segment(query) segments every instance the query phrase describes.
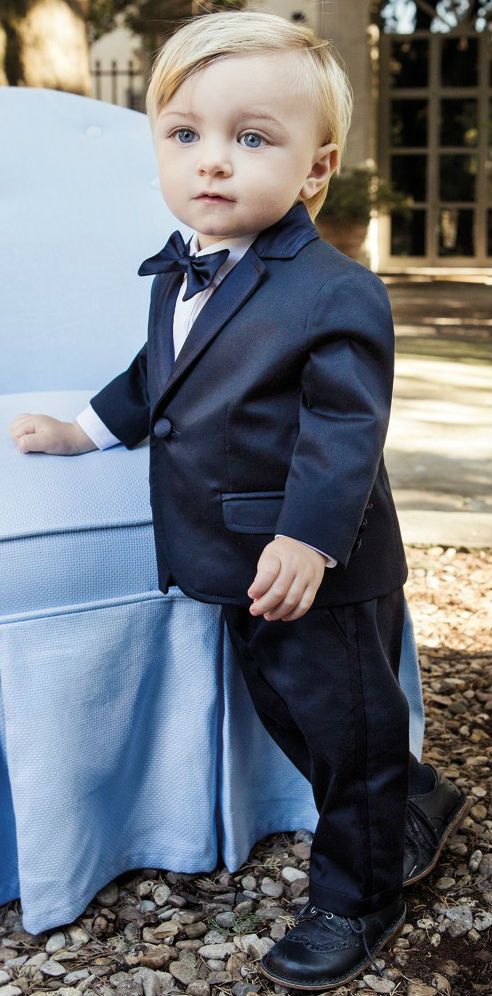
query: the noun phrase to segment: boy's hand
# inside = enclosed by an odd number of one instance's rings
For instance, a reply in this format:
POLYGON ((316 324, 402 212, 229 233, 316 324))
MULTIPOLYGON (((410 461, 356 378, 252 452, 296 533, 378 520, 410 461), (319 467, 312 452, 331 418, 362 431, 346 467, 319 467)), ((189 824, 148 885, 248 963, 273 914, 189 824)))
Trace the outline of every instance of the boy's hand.
POLYGON ((21 413, 10 423, 9 430, 18 450, 23 453, 34 452, 43 452, 58 455, 78 455, 98 448, 96 444, 91 440, 77 422, 65 422, 44 414, 21 413))
POLYGON ((292 621, 303 616, 310 607, 323 578, 325 570, 325 560, 322 555, 294 538, 282 536, 269 543, 264 549, 259 559, 257 573, 247 593, 255 601, 249 610, 253 616, 262 615, 268 620, 292 621))

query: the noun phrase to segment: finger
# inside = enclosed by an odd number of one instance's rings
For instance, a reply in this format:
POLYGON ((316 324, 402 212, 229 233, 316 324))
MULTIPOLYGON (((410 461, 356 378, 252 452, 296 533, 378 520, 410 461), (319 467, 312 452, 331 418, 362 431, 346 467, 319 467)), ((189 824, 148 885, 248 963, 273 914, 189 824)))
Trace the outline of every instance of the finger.
POLYGON ((296 575, 295 569, 287 562, 283 563, 279 572, 266 593, 261 597, 255 600, 254 604, 250 608, 251 615, 259 615, 274 610, 284 599, 296 575))
POLYGON ((286 622, 301 618, 310 608, 314 600, 314 595, 310 587, 308 585, 296 609, 289 614, 281 617, 282 621, 286 622))
POLYGON ((17 444, 18 449, 23 452, 43 451, 43 442, 40 434, 33 431, 32 433, 27 433, 19 437, 17 444))
POLYGON ((259 598, 268 590, 280 571, 281 567, 281 561, 279 556, 268 551, 263 551, 258 561, 257 569, 257 573, 247 593, 250 597, 259 598))
POLYGON ((273 610, 268 611, 264 614, 266 620, 271 621, 281 619, 296 611, 300 602, 303 597, 307 587, 307 580, 299 577, 295 577, 284 597, 273 610))
POLYGON ((36 431, 35 427, 35 423, 31 414, 22 419, 17 423, 12 423, 12 433, 15 437, 19 437, 25 433, 33 433, 36 431))

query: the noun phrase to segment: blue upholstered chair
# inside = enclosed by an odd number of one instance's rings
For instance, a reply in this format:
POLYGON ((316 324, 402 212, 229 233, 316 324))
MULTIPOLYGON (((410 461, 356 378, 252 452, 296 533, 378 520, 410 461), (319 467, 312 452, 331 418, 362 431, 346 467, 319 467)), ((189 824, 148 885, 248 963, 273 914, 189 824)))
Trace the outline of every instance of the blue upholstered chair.
MULTIPOLYGON (((20 412, 40 412, 71 421, 100 387, 127 365, 145 339, 150 284, 136 276, 140 261, 159 248, 176 227, 189 234, 167 210, 159 189, 150 130, 145 115, 91 99, 52 90, 0 87, 2 154, 0 158, 1 219, 0 520, 1 562, 0 621, 0 905, 20 896, 25 930, 35 933, 75 920, 100 888, 127 869, 145 867, 204 873, 222 862, 233 872, 245 862, 254 842, 273 832, 315 827, 317 816, 309 784, 279 749, 259 722, 232 652, 220 607, 193 601, 174 586, 166 596, 158 590, 148 491, 148 440, 129 452, 123 445, 72 457, 17 452, 7 427, 20 412)), ((411 705, 411 748, 420 757, 423 728, 422 698, 411 622, 407 622, 401 680, 411 705)))

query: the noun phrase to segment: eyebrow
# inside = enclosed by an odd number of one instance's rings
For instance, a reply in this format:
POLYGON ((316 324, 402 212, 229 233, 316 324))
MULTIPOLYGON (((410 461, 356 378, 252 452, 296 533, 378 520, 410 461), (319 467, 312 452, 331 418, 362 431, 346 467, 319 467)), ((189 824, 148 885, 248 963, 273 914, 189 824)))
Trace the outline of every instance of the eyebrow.
MULTIPOLYGON (((283 127, 282 123, 272 115, 264 113, 261 108, 256 109, 239 110, 238 117, 239 119, 248 118, 252 118, 266 120, 270 121, 278 126, 283 127)), ((176 115, 182 117, 186 117, 191 118, 197 121, 201 120, 200 116, 191 111, 174 110, 174 111, 163 112, 161 117, 176 115)))

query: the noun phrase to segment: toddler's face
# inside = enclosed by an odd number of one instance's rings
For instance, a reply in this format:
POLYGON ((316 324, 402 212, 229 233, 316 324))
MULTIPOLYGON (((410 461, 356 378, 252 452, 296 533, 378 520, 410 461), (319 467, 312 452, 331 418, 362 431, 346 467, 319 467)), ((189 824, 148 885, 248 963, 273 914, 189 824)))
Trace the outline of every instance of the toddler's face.
POLYGON ((184 82, 158 115, 154 129, 154 141, 163 196, 174 215, 197 232, 201 249, 227 237, 235 237, 262 230, 280 219, 296 201, 314 195, 326 181, 336 165, 336 144, 319 145, 319 126, 315 112, 304 95, 293 86, 296 54, 290 50, 261 56, 228 56, 209 65, 184 82), (207 192, 220 196, 220 200, 200 196, 207 192))

